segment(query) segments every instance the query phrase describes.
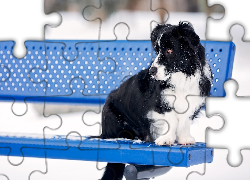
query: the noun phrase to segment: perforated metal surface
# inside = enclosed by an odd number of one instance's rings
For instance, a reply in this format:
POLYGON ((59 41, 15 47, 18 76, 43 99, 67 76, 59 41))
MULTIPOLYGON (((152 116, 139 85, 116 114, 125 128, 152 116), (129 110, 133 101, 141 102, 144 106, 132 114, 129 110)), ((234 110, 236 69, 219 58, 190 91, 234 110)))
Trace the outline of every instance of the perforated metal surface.
POLYGON ((10 41, 0 42, 0 65, 1 63, 0 72, 0 94, 3 99, 6 97, 11 97, 17 100, 23 100, 25 97, 44 96, 45 92, 43 90, 46 85, 44 82, 38 85, 33 83, 29 80, 28 74, 32 68, 37 67, 37 68, 46 66, 44 42, 26 42, 25 44, 27 48, 27 55, 22 59, 18 59, 13 56, 12 53, 14 42, 10 41))
MULTIPOLYGON (((22 101, 28 97, 33 101, 41 101, 42 99, 36 97, 45 96, 47 101, 60 102, 97 103, 98 96, 102 98, 103 103, 106 96, 114 89, 118 88, 122 82, 131 76, 148 67, 152 62, 155 56, 150 41, 112 41, 108 42, 102 41, 95 41, 91 42, 81 41, 66 41, 26 42, 26 46, 28 51, 27 55, 22 59, 17 59, 12 55, 12 51, 14 43, 10 41, 0 42, 0 98, 3 99, 10 97, 22 101)), ((224 42, 202 41, 202 45, 206 48, 206 57, 212 68, 214 79, 211 91, 211 96, 225 96, 223 84, 232 74, 232 70, 235 45, 231 42, 224 42)))
POLYGON ((206 58, 208 61, 212 69, 213 77, 213 82, 212 87, 210 92, 211 96, 216 96, 220 97, 221 96, 225 96, 225 93, 223 85, 226 80, 231 78, 232 76, 234 57, 236 48, 233 42, 223 42, 207 41, 203 41, 202 44, 205 48, 206 52, 206 58))

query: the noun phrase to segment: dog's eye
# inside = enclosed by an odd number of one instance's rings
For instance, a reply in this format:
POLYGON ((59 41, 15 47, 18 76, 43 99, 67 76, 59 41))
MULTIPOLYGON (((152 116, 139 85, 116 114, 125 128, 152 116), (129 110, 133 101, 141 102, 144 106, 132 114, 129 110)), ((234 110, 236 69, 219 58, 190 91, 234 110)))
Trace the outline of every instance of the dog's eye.
POLYGON ((173 52, 173 50, 169 48, 166 50, 166 54, 172 54, 173 52))

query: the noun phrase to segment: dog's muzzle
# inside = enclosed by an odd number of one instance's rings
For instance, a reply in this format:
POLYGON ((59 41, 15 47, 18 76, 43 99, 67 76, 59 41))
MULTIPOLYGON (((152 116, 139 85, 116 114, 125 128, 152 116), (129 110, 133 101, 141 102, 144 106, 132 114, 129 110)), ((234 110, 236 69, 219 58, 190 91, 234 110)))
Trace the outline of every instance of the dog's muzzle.
POLYGON ((157 68, 155 67, 151 67, 149 71, 150 74, 152 75, 156 75, 157 71, 157 68))

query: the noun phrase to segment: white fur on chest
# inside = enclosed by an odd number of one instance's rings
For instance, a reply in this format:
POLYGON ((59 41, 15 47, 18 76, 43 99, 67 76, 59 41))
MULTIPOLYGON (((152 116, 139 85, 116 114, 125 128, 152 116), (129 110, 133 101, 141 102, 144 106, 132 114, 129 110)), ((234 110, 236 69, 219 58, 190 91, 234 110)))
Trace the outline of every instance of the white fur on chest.
MULTIPOLYGON (((173 108, 174 105, 175 110, 180 113, 184 113, 190 106, 194 108, 200 105, 201 101, 197 101, 189 102, 189 105, 186 98, 189 94, 190 95, 200 96, 199 82, 200 78, 200 73, 198 72, 191 76, 187 76, 183 73, 181 72, 177 72, 170 75, 170 82, 173 87, 165 90, 162 93, 162 97, 164 102, 168 102, 173 108)), ((193 97, 191 100, 192 101, 193 97)))
POLYGON ((186 75, 181 72, 177 72, 170 75, 170 82, 174 88, 169 88, 163 91, 162 90, 162 95, 163 101, 175 109, 169 112, 165 112, 164 114, 160 114, 154 111, 149 111, 147 118, 154 120, 151 126, 150 130, 152 135, 154 139, 158 138, 161 136, 166 136, 163 134, 169 134, 167 138, 171 137, 170 140, 171 142, 175 137, 176 134, 180 139, 179 140, 181 141, 186 138, 190 138, 189 129, 191 122, 190 118, 194 113, 204 102, 205 98, 200 96, 199 82, 200 80, 200 72, 195 73, 195 75, 187 77, 186 75), (195 95, 188 99, 188 103, 186 97, 189 95, 195 95))

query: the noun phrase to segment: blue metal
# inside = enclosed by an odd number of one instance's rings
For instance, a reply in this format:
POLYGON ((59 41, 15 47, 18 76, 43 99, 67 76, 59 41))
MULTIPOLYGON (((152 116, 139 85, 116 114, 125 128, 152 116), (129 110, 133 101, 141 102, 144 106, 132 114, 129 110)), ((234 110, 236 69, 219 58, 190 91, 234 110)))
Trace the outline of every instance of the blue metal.
POLYGON ((24 137, 18 137, 0 136, 0 147, 10 147, 8 148, 0 148, 0 155, 5 156, 11 155, 12 156, 18 156, 31 157, 44 158, 46 153, 47 158, 91 161, 123 163, 147 165, 175 166, 180 167, 187 167, 203 163, 211 163, 213 159, 213 148, 205 148, 205 143, 197 143, 192 146, 182 146, 178 145, 170 146, 156 146, 158 145, 143 142, 139 142, 128 140, 109 140, 91 139, 83 136, 81 141, 79 137, 73 138, 62 136, 56 136, 46 140, 46 145, 44 145, 44 138, 34 138, 26 136, 24 137), (65 143, 67 138, 67 144, 65 143))
MULTIPOLYGON (((121 83, 129 77, 150 66, 155 56, 150 41, 126 41, 122 40, 118 41, 52 41, 29 41, 25 43, 27 50, 27 55, 22 59, 16 59, 12 54, 14 42, 10 41, 0 42, 0 100, 7 100, 14 99, 17 101, 34 101, 43 102, 46 96, 46 102, 79 103, 90 103, 99 104, 99 102, 104 103, 107 96, 112 90, 118 88, 121 83)), ((235 45, 231 42, 201 41, 206 50, 206 57, 210 64, 214 75, 213 86, 211 90, 211 96, 225 96, 225 92, 222 84, 231 77, 233 64, 235 45)))
POLYGON ((218 97, 225 96, 224 83, 226 81, 232 77, 233 66, 234 58, 236 47, 233 42, 225 42, 205 41, 201 41, 202 44, 205 48, 206 58, 208 61, 212 69, 213 77, 213 85, 210 92, 210 95, 214 97, 218 97))

